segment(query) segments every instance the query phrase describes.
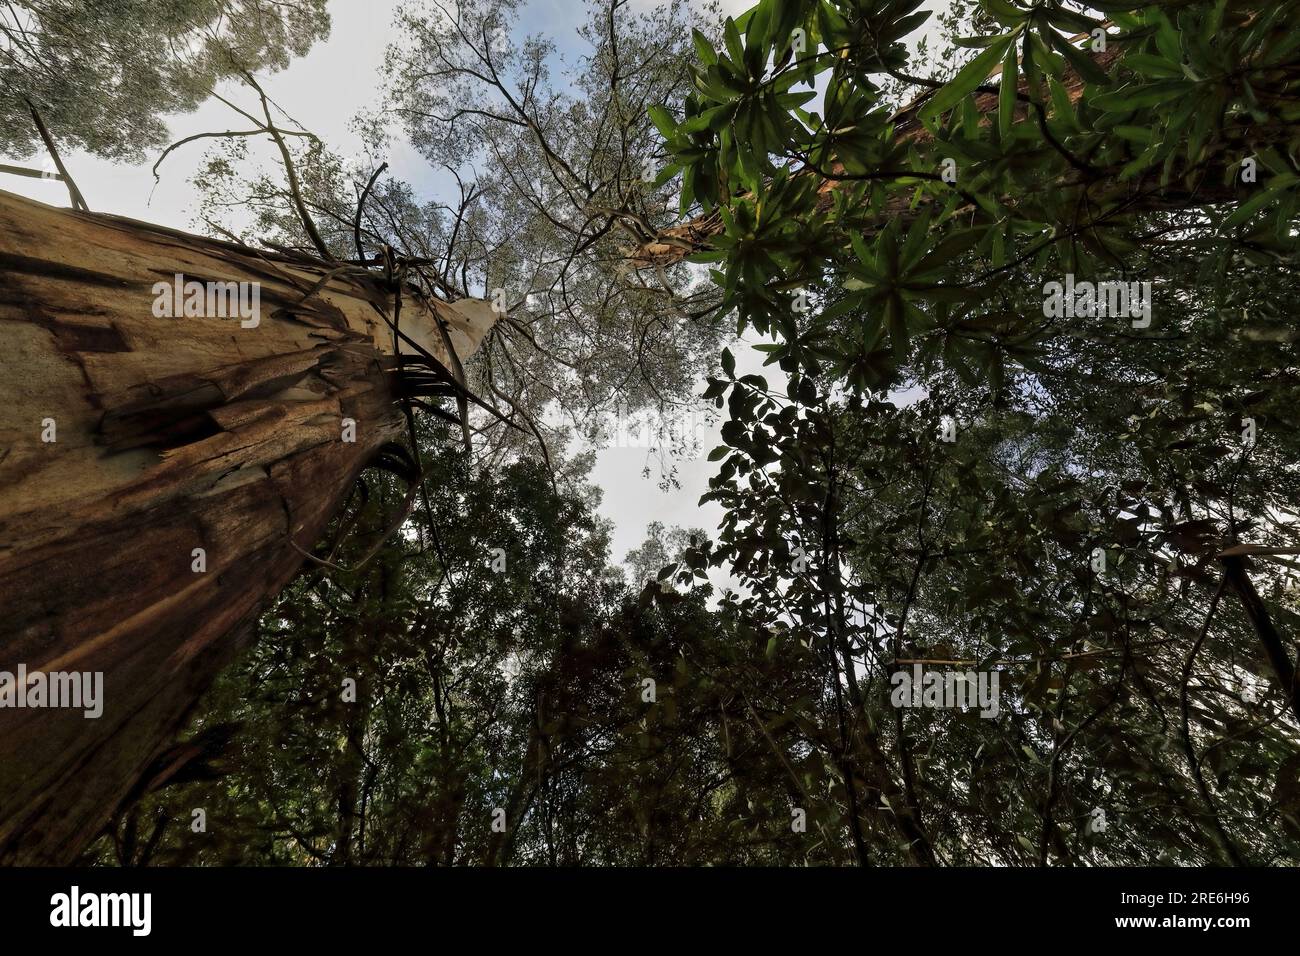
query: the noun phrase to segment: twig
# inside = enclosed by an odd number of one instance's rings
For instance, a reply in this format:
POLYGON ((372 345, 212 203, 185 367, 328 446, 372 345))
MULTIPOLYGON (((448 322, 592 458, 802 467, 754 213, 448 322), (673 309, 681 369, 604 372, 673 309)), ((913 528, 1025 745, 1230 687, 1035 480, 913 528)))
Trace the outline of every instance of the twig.
POLYGON ((379 176, 388 168, 388 164, 384 161, 374 172, 370 178, 359 199, 354 224, 354 238, 357 251, 358 259, 363 261, 366 259, 361 237, 361 223, 365 204, 368 197, 379 176))
POLYGON ((74 209, 85 212, 89 212, 89 208, 82 194, 64 165, 59 154, 53 139, 34 104, 29 100, 25 100, 33 120, 46 147, 59 172, 61 179, 67 186, 74 209))

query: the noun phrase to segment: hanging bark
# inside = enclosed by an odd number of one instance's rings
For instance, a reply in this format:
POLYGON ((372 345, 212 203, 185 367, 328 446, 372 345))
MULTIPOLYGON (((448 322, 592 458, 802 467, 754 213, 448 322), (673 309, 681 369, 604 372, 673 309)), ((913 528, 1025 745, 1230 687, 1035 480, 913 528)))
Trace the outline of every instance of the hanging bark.
MULTIPOLYGON (((358 268, 269 253, 110 216, 66 211, 0 192, 0 323, 4 360, 0 395, 0 673, 102 673, 102 715, 88 719, 82 709, 14 706, 21 691, 10 682, 8 706, 0 706, 0 863, 66 863, 97 833, 125 795, 169 745, 213 677, 249 642, 256 617, 297 572, 361 470, 405 431, 397 397, 401 379, 394 347, 392 283, 358 268), (174 284, 179 274, 185 281, 257 284, 259 318, 156 315, 157 283, 174 284)), ((399 329, 447 366, 472 354, 494 318, 483 302, 428 303, 405 297, 399 329)))

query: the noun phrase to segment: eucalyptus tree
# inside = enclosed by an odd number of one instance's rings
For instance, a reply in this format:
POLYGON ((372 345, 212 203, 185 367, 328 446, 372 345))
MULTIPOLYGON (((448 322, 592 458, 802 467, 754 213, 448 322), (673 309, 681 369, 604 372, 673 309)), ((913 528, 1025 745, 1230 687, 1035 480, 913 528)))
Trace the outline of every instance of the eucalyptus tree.
MULTIPOLYGON (((477 0, 463 4, 411 3, 399 9, 380 103, 358 119, 366 154, 349 158, 303 136, 288 144, 300 158, 302 192, 331 246, 352 248, 357 195, 369 189, 359 235, 370 254, 387 244, 419 262, 418 273, 434 295, 492 300, 501 317, 467 373, 470 386, 518 430, 481 411, 475 425, 487 432, 477 451, 498 463, 520 453, 535 453, 540 439, 556 458, 570 437, 609 441, 620 420, 648 409, 667 421, 692 409, 694 390, 729 332, 713 315, 719 296, 706 280, 683 290, 627 267, 626 255, 672 221, 676 202, 670 185, 655 182, 666 157, 647 111, 650 106, 686 94, 694 28, 716 34, 719 20, 713 7, 692 8, 680 0, 635 10, 623 0, 591 0, 576 36, 523 35, 519 16, 538 11, 514 0, 477 0), (430 165, 417 183, 394 179, 386 170, 371 182, 400 133, 430 165)), ((308 244, 279 177, 252 174, 241 140, 216 149, 199 177, 209 224, 294 245, 308 244)))
POLYGON ((0 7, 0 153, 22 159, 44 149, 43 133, 64 144, 115 160, 140 160, 146 150, 166 144, 167 130, 162 115, 193 110, 211 96, 218 82, 243 70, 279 70, 328 34, 329 22, 325 0, 188 0, 166 3, 138 0, 92 3, 75 0, 6 0, 0 7))
POLYGON ((374 466, 398 472, 413 488, 393 521, 412 509, 419 467, 408 438, 412 406, 453 417, 444 400, 465 395, 451 368, 472 352, 494 318, 489 309, 423 297, 399 273, 298 253, 278 253, 97 214, 67 212, 0 192, 0 273, 9 360, 25 371, 0 380, 0 585, 8 611, 1 626, 0 860, 64 860, 98 829, 180 727, 208 683, 247 643, 255 617, 313 555, 317 537, 362 470, 374 466), (27 675, 99 675, 102 712, 90 715, 26 694, 27 675))

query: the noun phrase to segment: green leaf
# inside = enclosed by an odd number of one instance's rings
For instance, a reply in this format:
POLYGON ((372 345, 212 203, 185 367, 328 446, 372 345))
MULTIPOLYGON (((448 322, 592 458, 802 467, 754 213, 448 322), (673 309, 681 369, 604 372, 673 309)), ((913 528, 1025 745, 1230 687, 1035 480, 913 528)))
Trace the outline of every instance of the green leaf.
POLYGON ((738 66, 743 63, 743 55, 744 49, 739 32, 733 19, 728 16, 724 25, 724 39, 729 56, 733 63, 738 66))
POLYGON ((1017 87, 1017 47, 1013 43, 1008 45, 1003 59, 998 102, 998 129, 1000 137, 1005 139, 1010 133, 1014 119, 1017 87))
POLYGON ((998 38, 996 42, 966 65, 951 81, 937 91, 920 113, 924 116, 935 119, 953 107, 983 83, 1014 41, 1014 35, 1010 34, 998 38))
POLYGON ((751 11, 752 15, 744 26, 745 38, 745 46, 747 51, 758 51, 765 52, 769 41, 768 33, 771 21, 771 14, 772 0, 763 0, 751 11))
POLYGON ((986 48, 998 42, 1001 38, 1000 36, 979 36, 975 37, 954 38, 953 42, 957 47, 964 48, 972 48, 981 49, 986 48))
POLYGON ((1050 36, 1052 44, 1066 59, 1074 70, 1089 83, 1104 85, 1109 83, 1109 77, 1096 63, 1090 53, 1079 49, 1065 37, 1053 31, 1050 36))
POLYGON ((1141 53, 1128 54, 1124 59, 1123 66, 1144 75, 1163 79, 1180 78, 1185 75, 1181 65, 1156 55, 1141 53))
POLYGON ((1054 117, 1062 122, 1067 124, 1076 131, 1080 128, 1075 114, 1074 105, 1070 100, 1068 92, 1060 81, 1056 77, 1048 75, 1048 84, 1052 102, 1054 117))
POLYGON ((1091 98, 1090 103, 1097 108, 1109 112, 1126 112, 1149 107, 1176 100, 1194 88, 1195 84, 1185 81, 1163 81, 1151 84, 1129 84, 1117 90, 1091 98))
POLYGON ((1224 231, 1235 228, 1247 222, 1258 212, 1279 196, 1282 191, 1295 183, 1298 179, 1293 175, 1279 177, 1280 182, 1274 183, 1267 189, 1260 192, 1243 203, 1221 223, 1220 229, 1224 231))
POLYGON ((717 64, 717 55, 709 41, 698 29, 692 29, 692 39, 696 54, 700 61, 706 66, 717 64))
POLYGON ((649 116, 658 131, 667 139, 672 139, 676 132, 677 124, 674 118, 663 105, 653 105, 648 108, 649 116))
POLYGON ((1007 0, 982 0, 981 4, 988 13, 999 22, 1007 26, 1015 26, 1028 18, 1029 11, 1021 9, 1007 0))

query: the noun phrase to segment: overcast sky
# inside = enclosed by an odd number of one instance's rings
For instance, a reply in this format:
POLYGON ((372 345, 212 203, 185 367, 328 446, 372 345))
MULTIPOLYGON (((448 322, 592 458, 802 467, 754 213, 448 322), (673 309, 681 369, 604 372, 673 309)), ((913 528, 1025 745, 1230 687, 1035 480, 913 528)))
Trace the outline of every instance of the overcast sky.
MULTIPOLYGON (((340 154, 360 154, 362 143, 348 128, 353 115, 377 103, 385 48, 395 37, 392 18, 399 0, 330 0, 331 36, 283 71, 263 78, 265 90, 292 116, 340 154)), ((647 478, 641 475, 648 462, 646 448, 610 446, 599 453, 591 478, 605 492, 600 512, 614 522, 612 557, 617 562, 644 540, 647 523, 658 519, 668 526, 701 527, 712 533, 722 512, 715 504, 702 510, 696 505, 718 465, 705 461, 708 452, 721 442, 718 423, 701 431, 700 451, 694 460, 677 461, 680 490, 660 491, 655 461, 647 478)), ((151 153, 139 166, 114 164, 70 149, 62 157, 92 209, 183 229, 198 230, 198 194, 191 181, 206 148, 202 141, 174 151, 161 168, 158 183, 150 170, 157 156, 151 153)), ((521 17, 515 36, 544 31, 571 60, 586 47, 576 33, 586 8, 576 0, 531 0, 521 17)), ((393 174, 432 198, 448 185, 399 134, 386 157, 393 174)), ((193 113, 168 117, 173 141, 195 133, 238 129, 243 121, 217 100, 211 100, 193 113)), ((0 187, 56 205, 68 205, 66 187, 57 182, 3 175, 0 187)), ((738 372, 757 371, 762 355, 744 347, 737 350, 738 372)), ((721 0, 724 11, 733 15, 747 9, 753 0, 721 0)), ((246 101, 246 92, 231 83, 220 91, 236 102, 246 101)), ((634 6, 649 6, 653 0, 635 0, 634 6)), ((43 157, 33 162, 54 169, 43 157)))

